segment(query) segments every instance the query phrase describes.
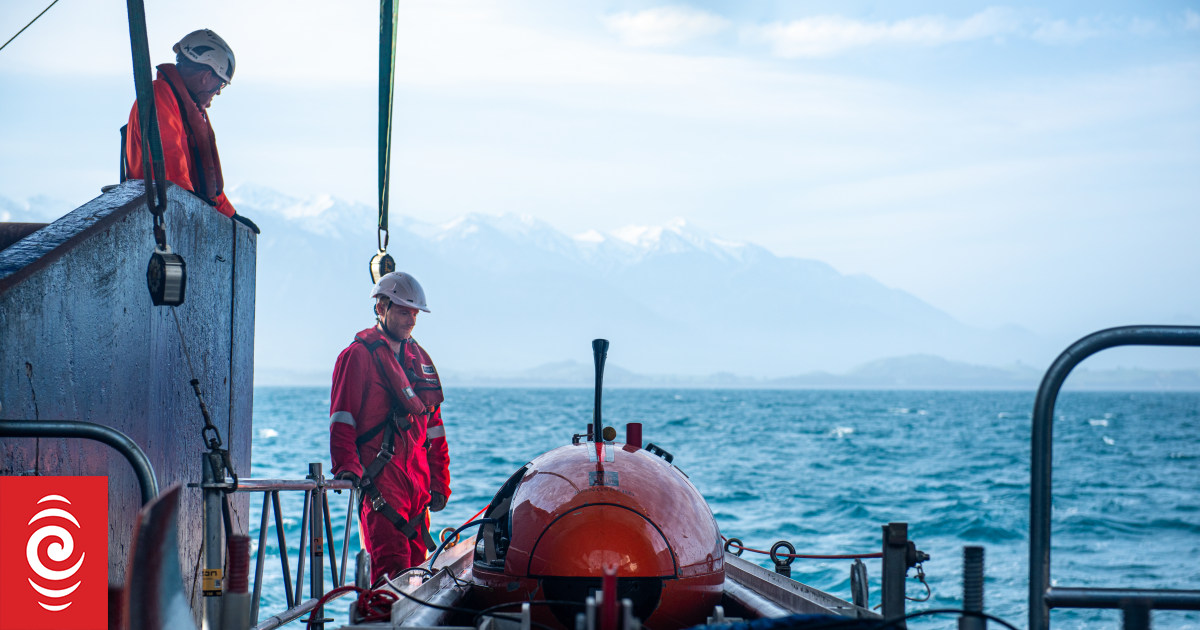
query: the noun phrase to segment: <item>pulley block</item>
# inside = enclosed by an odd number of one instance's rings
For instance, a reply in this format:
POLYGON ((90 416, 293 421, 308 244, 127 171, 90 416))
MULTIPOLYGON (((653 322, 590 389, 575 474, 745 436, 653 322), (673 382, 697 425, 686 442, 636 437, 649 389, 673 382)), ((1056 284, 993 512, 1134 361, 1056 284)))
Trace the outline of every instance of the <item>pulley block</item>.
POLYGON ((373 282, 377 284, 383 276, 389 273, 394 272, 396 268, 394 259, 382 249, 370 260, 370 270, 373 282))
POLYGON ((182 256, 170 252, 169 248, 165 250, 156 249, 152 255, 147 268, 147 285, 154 305, 178 306, 184 302, 186 283, 186 266, 182 256))

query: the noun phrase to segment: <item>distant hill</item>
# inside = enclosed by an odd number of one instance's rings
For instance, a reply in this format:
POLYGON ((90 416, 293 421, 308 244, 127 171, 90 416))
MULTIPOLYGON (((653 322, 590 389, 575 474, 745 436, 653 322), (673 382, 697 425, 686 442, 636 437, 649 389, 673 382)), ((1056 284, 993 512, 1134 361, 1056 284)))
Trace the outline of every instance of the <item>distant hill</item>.
MULTIPOLYGON (((762 380, 818 371, 842 372, 873 360, 915 354, 931 354, 979 364, 1047 363, 1058 350, 1019 327, 988 331, 966 325, 913 296, 863 275, 845 276, 821 261, 776 256, 763 248, 703 234, 680 219, 668 225, 568 236, 530 217, 470 215, 440 226, 392 216, 389 252, 425 286, 433 313, 421 316, 416 335, 443 368, 484 375, 519 372, 566 360, 590 361, 590 339, 601 337, 612 340, 611 361, 642 374, 676 374, 691 378, 722 371, 762 380)), ((258 252, 257 367, 262 370, 325 371, 356 331, 371 324, 367 262, 376 244, 374 208, 327 198, 297 200, 273 191, 243 186, 232 193, 238 209, 262 226, 258 252)))
MULTIPOLYGON (((463 384, 591 386, 590 339, 601 337, 612 340, 606 383, 618 386, 658 386, 993 388, 1033 389, 1062 346, 1013 325, 991 330, 965 325, 912 295, 863 275, 844 275, 821 261, 777 256, 761 247, 701 233, 684 221, 568 236, 537 220, 518 215, 473 215, 436 226, 401 216, 392 216, 389 252, 424 284, 433 313, 421 316, 416 333, 446 375, 463 384)), ((336 354, 373 321, 367 261, 376 250, 375 208, 326 197, 296 199, 268 189, 244 186, 229 192, 240 212, 259 223, 256 317, 256 380, 262 384, 326 384, 336 354)), ((1195 372, 1139 370, 1089 371, 1081 367, 1068 383, 1068 387, 1199 389, 1195 372)), ((52 220, 67 208, 45 196, 19 203, 0 197, 0 220, 52 220)))
MULTIPOLYGON (((699 376, 653 375, 639 374, 613 366, 606 367, 604 382, 609 387, 669 387, 795 389, 846 389, 1037 390, 1043 376, 1042 370, 1023 365, 999 368, 954 362, 928 355, 913 355, 873 361, 841 374, 817 372, 783 378, 756 378, 726 374, 699 376)), ((1076 368, 1063 386, 1067 390, 1121 390, 1200 391, 1200 370, 1143 370, 1139 369, 1095 370, 1076 368)), ((594 366, 580 362, 566 361, 503 375, 488 375, 453 372, 446 374, 447 382, 457 386, 592 387, 594 382, 594 366)))

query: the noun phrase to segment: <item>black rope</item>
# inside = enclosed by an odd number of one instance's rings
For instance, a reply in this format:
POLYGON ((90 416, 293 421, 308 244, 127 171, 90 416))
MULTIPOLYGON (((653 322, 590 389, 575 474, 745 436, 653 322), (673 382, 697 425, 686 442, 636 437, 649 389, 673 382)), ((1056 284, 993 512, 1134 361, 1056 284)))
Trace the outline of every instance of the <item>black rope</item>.
MULTIPOLYGON (((395 589, 400 595, 412 601, 421 605, 443 611, 477 616, 479 615, 513 621, 520 618, 509 614, 490 612, 478 611, 471 609, 452 606, 444 606, 420 599, 400 589, 395 589)), ((555 630, 549 626, 531 620, 531 626, 536 627, 542 630, 555 630)))
POLYGON ((2 45, 0 45, 0 51, 1 51, 14 40, 30 26, 35 22, 60 0, 53 0, 52 2, 27 24, 2 45))
POLYGON ((170 308, 176 325, 185 359, 189 372, 190 382, 199 405, 204 422, 204 426, 201 431, 202 442, 211 450, 218 451, 222 445, 219 429, 212 423, 210 414, 203 399, 199 381, 195 376, 195 372, 175 306, 170 308), (213 435, 212 439, 206 434, 210 431, 213 435))
POLYGON ((902 617, 885 620, 871 629, 874 630, 883 630, 894 627, 910 619, 925 616, 944 614, 953 614, 964 615, 974 617, 980 617, 997 623, 1003 626, 1009 630, 1018 630, 1017 627, 998 617, 985 613, 977 611, 970 611, 963 609, 946 608, 942 609, 931 609, 908 614, 902 617))
POLYGON ((573 606, 581 608, 585 608, 586 604, 578 602, 559 600, 526 600, 524 601, 510 602, 499 604, 483 609, 478 613, 473 621, 478 624, 478 618, 482 616, 487 616, 502 609, 526 604, 535 605, 548 605, 573 606))
POLYGON ((426 577, 431 577, 436 573, 423 566, 413 566, 400 571, 393 575, 386 574, 382 577, 382 581, 392 585, 395 588, 399 588, 397 584, 391 582, 392 579, 396 579, 408 573, 418 571, 424 573, 426 577))
POLYGON ((429 561, 429 568, 432 569, 435 561, 442 551, 447 547, 449 542, 462 531, 471 527, 487 524, 494 524, 498 522, 497 519, 489 518, 481 518, 462 525, 441 542, 432 555, 429 561))

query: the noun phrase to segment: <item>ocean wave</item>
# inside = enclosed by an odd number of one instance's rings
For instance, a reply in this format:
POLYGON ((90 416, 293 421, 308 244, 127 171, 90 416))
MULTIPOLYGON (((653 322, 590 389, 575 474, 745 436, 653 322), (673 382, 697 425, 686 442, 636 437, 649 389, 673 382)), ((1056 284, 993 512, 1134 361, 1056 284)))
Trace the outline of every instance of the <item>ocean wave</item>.
MULTIPOLYGON (((779 539, 789 539, 802 553, 878 552, 881 524, 908 522, 910 538, 935 558, 924 566, 937 601, 951 606, 961 588, 961 546, 981 543, 988 551, 988 609, 1019 624, 1027 608, 1030 392, 779 391, 621 390, 605 400, 605 417, 643 421, 645 439, 666 448, 709 502, 723 533, 765 550, 779 539)), ((1200 507, 1194 503, 1199 467, 1200 394, 1140 397, 1069 391, 1058 402, 1060 421, 1055 423, 1055 510, 1052 518, 1055 577, 1075 586, 1111 586, 1123 579, 1122 569, 1104 570, 1113 563, 1143 575, 1146 583, 1195 583, 1200 544, 1200 507), (1121 545, 1127 545, 1148 560, 1124 558, 1121 545), (1115 443, 1104 447, 1105 434, 1115 443)), ((591 415, 591 390, 474 389, 449 391, 443 411, 449 435, 453 497, 445 510, 433 515, 433 528, 457 527, 487 503, 503 481, 522 464, 580 433, 591 415)), ((304 478, 308 462, 329 462, 327 389, 272 389, 255 396, 254 477, 304 478), (288 438, 265 437, 265 428, 288 438)), ((794 574, 815 586, 848 597, 849 562, 795 562, 794 574)), ((1112 626, 1094 611, 1055 611, 1055 630, 1112 626)), ((281 609, 282 579, 267 577, 263 610, 281 609)), ((1200 628, 1198 612, 1180 624, 1154 614, 1156 627, 1200 628)), ((299 516, 303 494, 283 495, 286 513, 299 516)), ((294 555, 300 520, 292 518, 284 525, 294 555)), ((873 603, 878 603, 878 560, 869 561, 873 603)), ((261 499, 251 499, 251 536, 256 539, 261 499)), ((943 628, 942 619, 909 623, 914 630, 943 628)), ((345 499, 336 495, 335 511, 344 519, 345 499)))

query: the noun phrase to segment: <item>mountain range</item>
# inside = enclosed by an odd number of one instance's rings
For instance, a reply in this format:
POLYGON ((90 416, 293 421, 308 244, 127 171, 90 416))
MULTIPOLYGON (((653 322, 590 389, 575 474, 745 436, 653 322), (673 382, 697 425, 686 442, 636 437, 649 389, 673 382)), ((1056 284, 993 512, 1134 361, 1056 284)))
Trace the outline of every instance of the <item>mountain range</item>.
MULTIPOLYGON (((605 234, 593 231, 572 237, 528 216, 472 214, 439 226, 393 215, 389 227, 389 253, 424 285, 432 313, 421 317, 415 335, 446 370, 502 376, 572 360, 590 364, 590 339, 607 337, 612 343, 609 362, 639 374, 670 374, 689 378, 724 372, 751 378, 780 378, 817 371, 842 372, 881 358, 923 354, 984 365, 1047 364, 1056 351, 1032 333, 1014 326, 989 331, 969 326, 902 290, 888 287, 865 275, 844 275, 821 261, 777 256, 762 247, 705 234, 681 220, 654 227, 631 227, 605 234)), ((306 370, 326 374, 337 352, 350 341, 354 332, 371 324, 367 260, 376 252, 375 209, 326 197, 300 201, 267 189, 242 186, 231 195, 240 211, 259 223, 257 353, 258 371, 287 370, 295 379, 306 370)))
MULTIPOLYGON (((749 377, 723 373, 695 376, 638 374, 618 367, 605 369, 604 382, 606 387, 628 388, 817 389, 917 389, 940 390, 1025 390, 1031 393, 1040 386, 1043 370, 1019 363, 1005 368, 983 366, 951 361, 931 355, 910 355, 872 361, 845 372, 837 374, 821 371, 786 377, 749 377)), ((1081 367, 1073 371, 1064 385, 1063 390, 1091 390, 1200 391, 1200 370, 1129 368, 1095 370, 1081 367)), ((553 387, 592 388, 594 381, 594 366, 576 361, 563 361, 505 374, 476 374, 453 371, 445 375, 447 382, 470 387, 553 387)))
MULTIPOLYGON (((388 252, 423 284, 433 313, 421 315, 414 335, 431 352, 447 380, 470 384, 589 385, 592 338, 611 340, 606 381, 616 385, 783 387, 984 387, 1033 388, 1062 345, 1017 326, 985 329, 966 324, 903 290, 886 286, 866 275, 845 275, 821 261, 776 255, 762 247, 706 234, 679 218, 663 226, 632 226, 609 233, 565 234, 529 216, 472 214, 438 226, 401 215, 390 217, 388 252)), ((300 200, 263 187, 243 185, 229 192, 237 209, 259 225, 256 312, 256 384, 327 384, 334 360, 356 332, 373 324, 369 260, 377 251, 376 209, 326 196, 300 200)), ((1200 389, 1200 371, 1128 370, 1120 374, 1093 373, 1077 380, 1085 386, 1200 389)), ((22 204, 0 197, 0 220, 48 221, 70 209, 44 196, 22 204)))

